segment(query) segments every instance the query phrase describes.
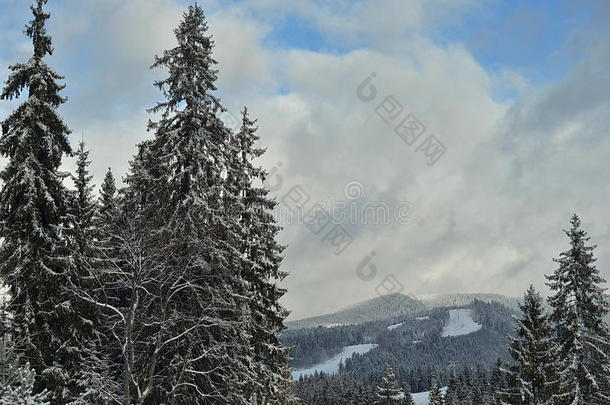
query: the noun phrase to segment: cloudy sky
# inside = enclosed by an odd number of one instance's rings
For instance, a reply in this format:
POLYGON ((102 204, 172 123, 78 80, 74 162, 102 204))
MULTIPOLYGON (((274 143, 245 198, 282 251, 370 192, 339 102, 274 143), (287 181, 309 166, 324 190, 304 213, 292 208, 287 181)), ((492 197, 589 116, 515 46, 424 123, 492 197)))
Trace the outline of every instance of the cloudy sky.
MULTIPOLYGON (((245 104, 259 120, 259 134, 268 151, 261 164, 274 173, 268 183, 284 208, 282 241, 288 244, 284 268, 290 272, 284 304, 292 311, 291 319, 318 314, 389 291, 419 294, 455 292, 496 292, 517 296, 532 283, 544 290, 544 274, 554 270, 553 258, 568 245, 561 231, 576 211, 597 247, 598 265, 606 278, 610 277, 610 138, 610 37, 608 30, 609 2, 553 0, 211 0, 203 2, 216 43, 215 57, 220 63, 219 95, 234 116, 245 104), (321 217, 332 212, 332 223, 316 227, 284 214, 297 203, 321 217)), ((74 144, 83 137, 92 150, 93 168, 97 183, 109 165, 119 178, 124 175, 136 143, 151 136, 144 128, 148 118, 145 110, 161 99, 151 82, 164 73, 148 70, 154 55, 174 44, 172 31, 189 1, 181 0, 49 0, 50 28, 56 50, 49 63, 66 77, 68 102, 61 110, 73 131, 74 144)), ((9 64, 27 59, 32 51, 22 29, 29 16, 26 0, 0 0, 0 78, 6 79, 9 64)), ((0 101, 0 120, 15 105, 0 101)))

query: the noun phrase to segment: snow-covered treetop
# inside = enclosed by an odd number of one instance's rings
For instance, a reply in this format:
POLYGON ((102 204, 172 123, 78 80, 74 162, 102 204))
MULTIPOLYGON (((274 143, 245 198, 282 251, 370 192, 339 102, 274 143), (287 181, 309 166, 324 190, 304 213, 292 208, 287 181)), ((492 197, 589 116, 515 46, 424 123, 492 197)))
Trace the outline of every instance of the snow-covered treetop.
POLYGON ((186 104, 186 109, 191 110, 203 106, 208 110, 215 112, 222 108, 219 99, 210 93, 216 90, 215 83, 218 71, 214 68, 217 63, 212 57, 212 52, 214 45, 211 35, 207 33, 208 27, 203 10, 198 4, 189 7, 178 27, 174 30, 178 45, 171 49, 164 51, 163 56, 157 56, 151 68, 166 67, 169 71, 169 75, 166 79, 155 82, 155 86, 159 88, 167 98, 166 102, 159 103, 151 111, 155 112, 164 110, 164 116, 186 104))
POLYGON ((40 59, 47 55, 52 55, 53 52, 51 36, 47 35, 45 26, 46 22, 50 17, 50 14, 44 12, 43 7, 47 2, 47 0, 37 0, 36 6, 31 6, 32 13, 34 14, 34 19, 26 27, 26 34, 33 39, 34 51, 34 57, 40 59))

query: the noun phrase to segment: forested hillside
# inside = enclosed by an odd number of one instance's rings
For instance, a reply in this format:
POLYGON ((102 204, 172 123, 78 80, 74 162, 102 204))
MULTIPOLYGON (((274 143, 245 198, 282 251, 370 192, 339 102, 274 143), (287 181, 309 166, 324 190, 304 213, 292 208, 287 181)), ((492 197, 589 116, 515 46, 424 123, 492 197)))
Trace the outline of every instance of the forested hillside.
MULTIPOLYGON (((478 331, 460 336, 442 337, 442 333, 449 320, 449 307, 443 307, 419 313, 415 316, 401 316, 354 325, 348 325, 336 327, 323 327, 288 330, 282 334, 282 340, 286 345, 294 348, 292 366, 297 369, 305 368, 318 364, 335 355, 345 346, 369 343, 376 343, 377 347, 363 355, 356 355, 344 362, 336 373, 340 376, 328 377, 330 381, 337 381, 342 376, 354 381, 365 382, 370 385, 375 383, 386 366, 390 365, 399 381, 408 381, 414 393, 429 389, 432 375, 442 384, 448 384, 450 375, 456 366, 468 365, 474 368, 480 367, 489 371, 499 359, 505 361, 509 359, 506 336, 512 333, 513 327, 512 317, 516 312, 499 303, 488 303, 474 300, 472 307, 472 318, 483 327, 478 331)), ((312 376, 299 382, 297 386, 306 387, 310 378, 325 380, 326 376, 312 376)))

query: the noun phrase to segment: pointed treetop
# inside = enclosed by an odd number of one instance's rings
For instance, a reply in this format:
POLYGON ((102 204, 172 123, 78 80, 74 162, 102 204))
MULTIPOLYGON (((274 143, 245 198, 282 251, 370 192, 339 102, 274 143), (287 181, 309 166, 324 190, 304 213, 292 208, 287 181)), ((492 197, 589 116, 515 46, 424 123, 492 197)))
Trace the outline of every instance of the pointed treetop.
POLYGON ((76 173, 72 177, 76 187, 76 193, 77 199, 76 204, 80 214, 84 214, 84 211, 92 209, 91 195, 94 187, 89 184, 93 177, 89 172, 88 168, 91 163, 89 156, 90 151, 86 148, 86 144, 82 140, 79 144, 75 154, 77 159, 76 173))
POLYGON ((528 302, 542 302, 542 298, 541 296, 536 289, 533 284, 530 284, 529 288, 528 289, 524 294, 524 303, 526 306, 528 302))
POLYGON ((573 214, 570 220, 570 224, 571 226, 569 230, 563 230, 572 240, 579 239, 587 240, 590 238, 586 238, 586 232, 581 229, 581 220, 577 214, 573 214))
MULTIPOLYGON (((208 27, 203 9, 198 3, 189 6, 187 11, 183 13, 183 19, 174 31, 180 44, 186 43, 190 40, 197 42, 205 38, 210 39, 211 37, 206 35, 208 27)), ((209 42, 203 41, 207 45, 211 44, 209 42)))
POLYGON ((114 177, 110 167, 109 167, 106 173, 100 189, 100 201, 102 206, 101 209, 102 213, 105 213, 115 207, 115 203, 116 185, 114 177))
POLYGON ((47 55, 52 55, 53 52, 51 36, 47 35, 45 26, 46 22, 50 17, 50 14, 45 12, 43 8, 47 1, 48 0, 37 0, 35 5, 30 6, 33 14, 34 18, 26 27, 25 33, 33 40, 34 50, 34 56, 39 59, 40 59, 47 55))
POLYGON ((86 147, 86 143, 82 141, 78 143, 78 148, 75 154, 77 158, 77 174, 85 178, 89 179, 92 177, 88 175, 87 167, 92 163, 88 159, 90 151, 86 147))
POLYGON ((242 120, 241 131, 255 136, 254 140, 258 140, 258 136, 253 135, 258 129, 258 127, 254 125, 259 121, 256 119, 251 119, 249 116, 249 112, 247 106, 244 106, 242 112, 241 110, 242 116, 242 120))
MULTIPOLYGON (((153 112, 164 111, 164 117, 183 106, 192 113, 196 111, 205 115, 210 111, 216 112, 220 110, 224 111, 219 99, 211 93, 216 90, 215 83, 217 79, 218 72, 215 68, 218 62, 211 57, 214 44, 212 37, 208 32, 208 27, 203 10, 198 4, 189 6, 179 25, 174 31, 178 45, 174 48, 164 51, 163 55, 156 57, 151 68, 165 67, 169 72, 169 77, 155 82, 155 86, 159 88, 168 100, 158 104, 149 110, 153 112)), ((155 123, 149 123, 149 129, 155 128, 155 123)))
POLYGON ((107 192, 108 192, 113 195, 116 191, 116 186, 114 176, 110 167, 108 167, 108 169, 105 175, 104 180, 102 184, 102 189, 107 192))

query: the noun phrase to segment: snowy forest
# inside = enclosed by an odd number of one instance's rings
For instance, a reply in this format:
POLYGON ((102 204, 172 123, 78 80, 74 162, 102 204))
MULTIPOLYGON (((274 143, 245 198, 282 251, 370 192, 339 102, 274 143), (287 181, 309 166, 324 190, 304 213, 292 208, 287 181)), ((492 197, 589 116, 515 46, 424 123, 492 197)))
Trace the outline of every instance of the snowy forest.
POLYGON ((285 292, 277 286, 285 274, 279 269, 283 247, 274 239, 279 229, 270 213, 275 204, 259 184, 266 173, 251 162, 264 151, 256 148, 256 124, 244 107, 240 131, 233 134, 217 116, 224 108, 214 95, 216 74, 211 40, 201 6, 190 6, 175 31, 177 45, 154 59, 153 67, 166 69, 168 77, 155 83, 166 99, 151 108, 150 140, 140 144, 125 178, 126 187, 117 190, 113 175, 109 170, 96 198, 90 182, 88 148, 83 142, 73 151, 69 141, 70 130, 57 111, 66 100, 61 95, 63 77, 46 64, 45 57, 53 52, 51 36, 45 28, 49 15, 44 8, 46 0, 38 0, 32 7, 33 18, 24 31, 32 39, 33 55, 28 61, 14 64, 0 99, 24 99, 20 106, 2 122, 1 153, 9 160, 1 174, 0 213, 2 224, 1 276, 8 290, 5 317, 6 364, 3 375, 2 404, 286 404, 291 402, 287 349, 279 345, 278 336, 287 313, 277 302, 285 292), (76 173, 63 173, 58 169, 66 156, 77 159, 76 173), (73 189, 65 186, 67 180, 73 181, 73 189))
POLYGON ((244 106, 239 129, 231 129, 219 118, 225 108, 216 94, 217 68, 204 10, 197 4, 189 6, 175 30, 175 46, 152 58, 152 68, 164 71, 165 78, 154 83, 163 99, 150 107, 149 139, 139 144, 127 173, 115 174, 109 169, 99 189, 92 185, 90 150, 83 140, 74 147, 70 128, 58 111, 68 100, 62 96, 65 78, 45 62, 53 50, 46 0, 36 0, 31 7, 32 17, 24 31, 33 46, 30 59, 12 64, 0 98, 21 103, 1 124, 0 151, 6 162, 0 174, 0 277, 3 284, 0 405, 413 405, 610 405, 610 330, 607 321, 610 306, 591 242, 577 214, 569 220, 565 251, 559 246, 555 272, 545 277, 551 293, 546 299, 532 285, 513 310, 503 303, 475 301, 467 307, 445 305, 431 311, 409 302, 414 312, 396 319, 389 327, 385 319, 355 325, 286 329, 287 311, 280 302, 286 291, 281 284, 288 273, 282 265, 285 247, 277 240, 281 229, 273 214, 277 203, 264 183, 269 173, 254 161, 266 152, 258 146, 257 121, 244 106), (337 374, 316 373, 294 379, 293 372, 332 357, 345 345, 374 344, 370 355, 358 354, 341 363, 337 374), (469 338, 441 334, 453 314, 469 314, 485 328, 468 330, 469 338), (69 174, 60 168, 66 159, 75 159, 77 169, 69 174))

